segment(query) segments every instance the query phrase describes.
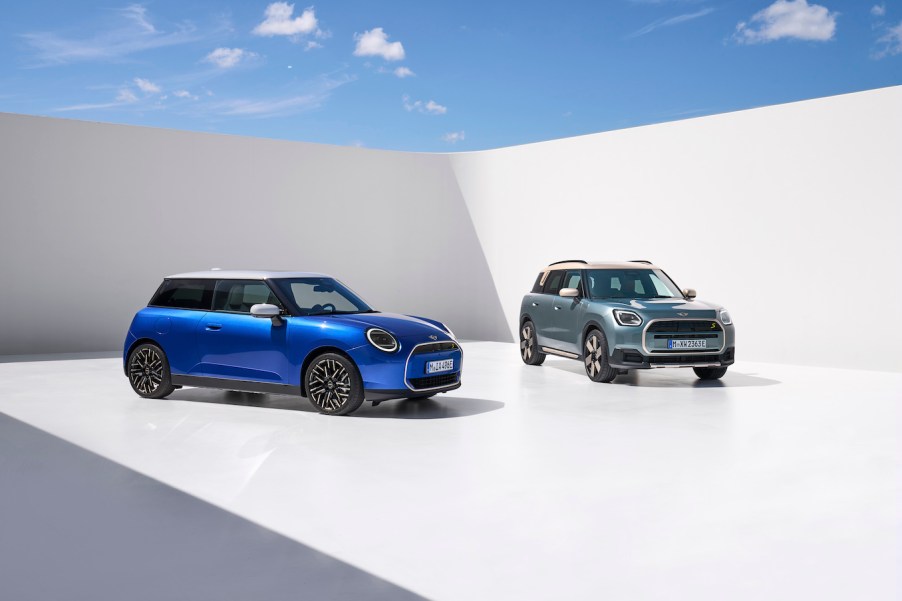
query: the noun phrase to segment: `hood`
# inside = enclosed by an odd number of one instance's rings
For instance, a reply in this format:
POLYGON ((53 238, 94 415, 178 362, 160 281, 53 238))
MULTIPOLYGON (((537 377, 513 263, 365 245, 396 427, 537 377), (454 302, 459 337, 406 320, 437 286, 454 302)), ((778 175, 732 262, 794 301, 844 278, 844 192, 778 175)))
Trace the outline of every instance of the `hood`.
POLYGON ((355 325, 362 328, 376 327, 387 331, 398 337, 419 336, 440 333, 447 337, 447 333, 439 327, 420 318, 405 315, 379 312, 375 313, 353 314, 328 316, 328 318, 349 325, 355 325))
POLYGON ((609 303, 616 309, 620 304, 626 309, 636 310, 653 318, 660 317, 682 317, 715 318, 721 306, 696 299, 691 301, 680 298, 675 299, 635 299, 619 302, 609 303), (689 315, 678 315, 685 312, 689 315))

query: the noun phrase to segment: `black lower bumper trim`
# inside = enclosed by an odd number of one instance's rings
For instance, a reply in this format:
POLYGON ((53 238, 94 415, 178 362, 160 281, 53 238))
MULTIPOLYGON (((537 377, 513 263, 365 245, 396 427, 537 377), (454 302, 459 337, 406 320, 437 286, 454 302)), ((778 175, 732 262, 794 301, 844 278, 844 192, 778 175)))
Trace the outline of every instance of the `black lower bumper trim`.
POLYGON ((732 365, 735 361, 735 347, 728 347, 723 352, 716 354, 689 353, 685 354, 645 355, 634 349, 615 349, 610 360, 611 366, 618 369, 647 369, 667 367, 714 366, 725 366, 732 365))
POLYGON ((461 387, 461 381, 457 383, 440 389, 432 390, 412 390, 408 389, 388 390, 379 389, 375 390, 365 389, 365 400, 372 402, 383 402, 381 401, 409 398, 426 398, 434 395, 451 391, 461 387))

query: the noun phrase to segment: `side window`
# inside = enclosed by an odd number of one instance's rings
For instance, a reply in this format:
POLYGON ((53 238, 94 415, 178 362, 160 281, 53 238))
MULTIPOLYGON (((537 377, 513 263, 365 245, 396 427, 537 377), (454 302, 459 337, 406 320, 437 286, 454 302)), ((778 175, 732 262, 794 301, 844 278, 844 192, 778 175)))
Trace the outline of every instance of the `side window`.
POLYGON ((568 271, 564 279, 564 282, 561 288, 576 288, 580 293, 582 295, 581 275, 580 271, 568 271))
POLYGON ((546 279, 543 289, 544 294, 557 294, 560 291, 565 271, 552 271, 546 279))
POLYGON ((265 282, 253 280, 219 280, 216 286, 213 302, 213 310, 220 311, 242 313, 249 313, 252 306, 256 304, 273 304, 281 308, 281 304, 265 282))
POLYGON ((193 279, 191 280, 165 280, 149 304, 151 306, 202 310, 209 310, 211 305, 215 281, 211 279, 193 279))

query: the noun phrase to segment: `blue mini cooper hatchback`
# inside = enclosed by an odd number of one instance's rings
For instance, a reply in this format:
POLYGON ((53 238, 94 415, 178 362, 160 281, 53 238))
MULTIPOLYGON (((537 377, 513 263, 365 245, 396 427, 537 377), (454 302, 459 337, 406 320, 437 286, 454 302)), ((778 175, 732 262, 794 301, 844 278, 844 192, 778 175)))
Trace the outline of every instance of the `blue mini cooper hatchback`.
POLYGON ((166 277, 146 308, 135 314, 124 344, 124 366, 133 390, 144 398, 164 398, 182 385, 305 396, 322 413, 341 415, 356 411, 366 399, 376 404, 388 399, 423 398, 461 386, 462 350, 449 329, 440 322, 426 318, 377 312, 335 278, 315 273, 210 270, 166 277))

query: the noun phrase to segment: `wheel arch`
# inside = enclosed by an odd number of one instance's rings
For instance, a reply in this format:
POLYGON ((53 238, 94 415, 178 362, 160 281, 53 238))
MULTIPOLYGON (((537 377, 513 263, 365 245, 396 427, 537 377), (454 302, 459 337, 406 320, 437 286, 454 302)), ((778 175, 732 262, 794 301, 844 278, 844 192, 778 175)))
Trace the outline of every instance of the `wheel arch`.
POLYGON ((125 354, 123 362, 123 370, 126 376, 128 376, 128 359, 135 348, 142 344, 152 344, 158 347, 165 355, 165 351, 162 346, 157 340, 147 337, 143 337, 135 340, 128 348, 125 354))
POLYGON ((335 346, 326 345, 315 348, 309 352, 302 363, 300 373, 300 385, 301 395, 306 397, 305 378, 305 374, 309 366, 318 356, 329 353, 339 354, 349 360, 359 371, 359 367, 352 357, 344 350, 335 346))
POLYGON ((584 354, 583 352, 586 338, 590 331, 595 330, 600 331, 605 338, 605 342, 608 339, 607 334, 603 325, 599 320, 593 318, 588 320, 584 325, 579 338, 578 347, 580 350, 580 358, 583 358, 584 354))

